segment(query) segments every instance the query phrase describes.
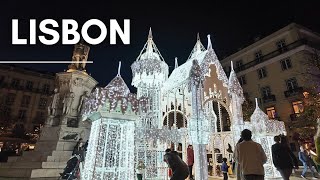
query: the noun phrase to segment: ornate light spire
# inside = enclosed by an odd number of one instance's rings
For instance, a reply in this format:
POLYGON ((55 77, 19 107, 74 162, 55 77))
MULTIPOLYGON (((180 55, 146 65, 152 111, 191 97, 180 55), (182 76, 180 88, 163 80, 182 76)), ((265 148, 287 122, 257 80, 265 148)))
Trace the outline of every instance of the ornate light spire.
POLYGON ((120 75, 121 67, 121 61, 119 61, 118 69, 118 73, 117 76, 122 76, 120 75))
POLYGON ((207 35, 208 41, 207 49, 212 49, 212 46, 210 34, 207 35))
POLYGON ((175 57, 175 69, 178 68, 178 59, 179 58, 175 57))
POLYGON ((152 33, 151 27, 150 26, 149 32, 148 39, 152 39, 153 38, 152 33))
POLYGON ((140 75, 144 74, 144 72, 146 76, 152 75, 155 73, 162 74, 154 79, 158 79, 162 82, 166 80, 169 72, 168 70, 168 66, 165 62, 154 42, 152 32, 150 27, 147 41, 136 60, 131 66, 131 67, 133 75, 132 85, 136 85, 140 84, 141 79, 143 81, 149 78, 140 77, 140 75))
POLYGON ((197 35, 197 40, 195 45, 189 56, 187 61, 196 57, 201 53, 205 51, 206 50, 202 43, 201 42, 200 37, 198 32, 197 35))
POLYGON ((229 93, 233 93, 237 95, 238 96, 241 103, 242 104, 244 100, 243 91, 243 90, 239 82, 233 67, 233 63, 231 60, 231 70, 228 82, 228 91, 229 93))

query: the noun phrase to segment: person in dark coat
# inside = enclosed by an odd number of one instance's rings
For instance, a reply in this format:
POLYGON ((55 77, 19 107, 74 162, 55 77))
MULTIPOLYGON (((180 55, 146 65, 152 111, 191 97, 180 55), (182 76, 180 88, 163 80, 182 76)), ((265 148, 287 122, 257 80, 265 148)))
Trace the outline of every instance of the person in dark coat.
POLYGON ((274 139, 275 143, 276 144, 272 145, 272 153, 273 163, 274 165, 280 173, 283 179, 285 180, 289 180, 290 175, 292 174, 292 170, 295 166, 296 170, 298 167, 298 161, 290 149, 286 144, 280 142, 281 139, 280 136, 275 136, 274 139))
POLYGON ((173 173, 171 179, 169 180, 185 180, 189 175, 189 170, 187 164, 179 157, 178 153, 169 149, 168 148, 165 152, 167 153, 164 155, 164 161, 168 164, 169 168, 171 168, 173 173))
POLYGON ((80 150, 81 147, 83 142, 81 141, 84 139, 80 138, 77 142, 75 146, 74 147, 72 154, 72 155, 79 154, 80 150))

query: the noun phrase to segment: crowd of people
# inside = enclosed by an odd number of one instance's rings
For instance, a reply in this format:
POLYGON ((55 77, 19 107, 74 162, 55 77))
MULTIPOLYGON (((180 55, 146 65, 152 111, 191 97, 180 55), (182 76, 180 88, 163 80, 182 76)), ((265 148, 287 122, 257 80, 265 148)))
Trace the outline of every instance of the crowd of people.
MULTIPOLYGON (((264 165, 268 160, 264 150, 260 144, 252 140, 252 132, 245 128, 241 133, 241 137, 236 145, 234 153, 234 161, 232 164, 232 168, 235 172, 237 180, 265 180, 265 172, 264 165)), ((284 180, 289 180, 291 175, 294 170, 299 168, 298 164, 299 160, 303 166, 301 177, 305 179, 307 170, 310 169, 313 179, 317 179, 316 173, 319 174, 318 168, 312 160, 312 156, 317 154, 301 145, 297 158, 293 153, 289 147, 285 135, 274 136, 275 145, 274 143, 271 148, 272 154, 272 162, 284 180)), ((187 149, 187 164, 179 157, 177 152, 167 148, 164 160, 172 171, 169 175, 171 180, 183 180, 189 177, 189 179, 193 179, 192 171, 194 162, 194 157, 192 145, 189 145, 187 149)), ((223 174, 223 179, 228 180, 228 177, 230 165, 226 157, 222 159, 221 171, 223 174)))

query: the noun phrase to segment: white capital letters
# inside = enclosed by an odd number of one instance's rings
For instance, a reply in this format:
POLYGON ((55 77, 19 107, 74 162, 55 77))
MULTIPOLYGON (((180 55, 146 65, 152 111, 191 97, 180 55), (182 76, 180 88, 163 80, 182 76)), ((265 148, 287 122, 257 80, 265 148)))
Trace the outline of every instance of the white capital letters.
POLYGON ((27 44, 27 39, 19 39, 18 36, 18 19, 12 19, 12 44, 27 44))
POLYGON ((71 44, 75 44, 79 42, 80 40, 80 36, 78 32, 77 31, 78 27, 78 23, 75 20, 71 19, 66 19, 62 20, 62 44, 66 44, 64 45, 71 44), (68 36, 69 34, 73 35, 73 39, 69 39, 68 36), (69 30, 69 25, 71 25, 71 27, 69 30))
POLYGON ((117 32, 119 36, 124 44, 130 44, 130 21, 129 19, 125 19, 124 22, 124 28, 123 32, 122 30, 117 21, 118 20, 112 19, 110 21, 110 44, 116 44, 116 34, 117 32))
POLYGON ((45 36, 39 36, 39 39, 43 44, 48 45, 52 45, 58 42, 60 37, 59 33, 57 31, 46 27, 47 24, 51 24, 54 27, 59 27, 58 23, 54 20, 52 19, 46 19, 42 21, 41 22, 39 26, 40 31, 41 31, 46 34, 51 35, 53 38, 50 40, 46 39, 45 36))
POLYGON ((34 19, 30 19, 30 40, 29 38, 30 42, 28 43, 32 44, 36 44, 36 20, 34 19))
POLYGON ((83 27, 82 25, 81 33, 84 40, 88 43, 94 45, 101 43, 106 37, 107 35, 107 29, 103 22, 97 19, 91 19, 84 23, 83 27), (95 25, 99 27, 101 31, 101 33, 98 37, 94 39, 89 36, 87 31, 90 26, 93 26, 91 25, 95 25))

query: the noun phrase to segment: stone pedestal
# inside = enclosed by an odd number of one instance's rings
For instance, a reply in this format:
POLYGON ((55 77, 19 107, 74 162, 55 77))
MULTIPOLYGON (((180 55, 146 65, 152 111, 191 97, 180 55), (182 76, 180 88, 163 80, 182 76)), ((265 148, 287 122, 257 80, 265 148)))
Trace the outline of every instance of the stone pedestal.
POLYGON ((35 151, 25 151, 22 156, 10 157, 9 158, 7 163, 0 163, 0 177, 15 177, 36 178, 40 178, 58 177, 59 173, 63 172, 63 169, 66 165, 66 163, 71 156, 74 147, 79 138, 81 138, 85 140, 89 138, 90 129, 85 127, 73 128, 68 127, 64 126, 60 126, 56 127, 46 127, 42 129, 42 133, 40 139, 37 143, 35 151))
POLYGON ((7 163, 0 163, 0 177, 8 177, 41 178, 60 177, 59 173, 62 173, 66 163, 70 158, 77 141, 82 138, 84 142, 89 138, 90 130, 90 125, 82 123, 80 112, 82 104, 85 98, 91 93, 92 89, 96 86, 97 82, 90 76, 86 72, 73 69, 70 69, 66 72, 57 73, 56 78, 56 86, 52 100, 48 107, 48 112, 49 114, 44 128, 41 129, 41 134, 34 151, 25 151, 22 156, 9 158, 7 163))

